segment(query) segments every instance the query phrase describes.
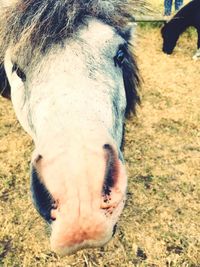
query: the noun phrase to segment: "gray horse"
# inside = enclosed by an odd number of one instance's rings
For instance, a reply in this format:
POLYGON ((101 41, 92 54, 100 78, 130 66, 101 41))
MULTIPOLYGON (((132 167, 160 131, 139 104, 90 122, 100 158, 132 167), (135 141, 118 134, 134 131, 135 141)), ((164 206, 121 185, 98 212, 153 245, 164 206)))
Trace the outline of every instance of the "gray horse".
POLYGON ((138 67, 130 50, 130 41, 132 37, 133 30, 130 25, 133 13, 140 8, 141 1, 135 0, 92 0, 20 0, 6 1, 0 0, 1 11, 0 18, 0 86, 2 96, 6 97, 11 99, 18 119, 25 130, 33 138, 35 146, 31 163, 31 189, 33 202, 38 212, 51 225, 51 246, 54 251, 63 255, 72 253, 82 248, 102 246, 110 240, 113 235, 117 221, 123 209, 126 197, 127 178, 122 151, 125 119, 135 112, 136 104, 140 102, 137 90, 139 83, 138 67))

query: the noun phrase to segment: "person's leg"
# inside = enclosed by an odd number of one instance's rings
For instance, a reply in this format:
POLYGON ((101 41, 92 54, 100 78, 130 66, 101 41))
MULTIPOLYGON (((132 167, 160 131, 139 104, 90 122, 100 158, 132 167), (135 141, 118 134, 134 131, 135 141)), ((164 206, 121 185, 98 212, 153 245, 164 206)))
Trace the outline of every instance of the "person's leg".
POLYGON ((165 0, 164 3, 164 15, 166 16, 170 16, 171 14, 172 4, 172 0, 165 0))
POLYGON ((178 11, 181 7, 183 4, 183 0, 175 0, 175 10, 178 11))

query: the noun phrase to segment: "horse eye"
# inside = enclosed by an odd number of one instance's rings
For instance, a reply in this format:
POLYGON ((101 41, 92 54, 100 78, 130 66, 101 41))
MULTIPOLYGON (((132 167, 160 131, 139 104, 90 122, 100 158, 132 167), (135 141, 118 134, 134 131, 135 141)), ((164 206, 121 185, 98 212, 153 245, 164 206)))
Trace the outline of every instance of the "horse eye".
POLYGON ((114 56, 115 67, 117 64, 120 68, 121 66, 122 65, 125 58, 125 52, 121 49, 119 49, 115 57, 114 56))
POLYGON ((16 73, 20 79, 24 82, 26 81, 26 75, 25 74, 19 67, 16 63, 14 63, 12 68, 12 72, 16 72, 16 73))

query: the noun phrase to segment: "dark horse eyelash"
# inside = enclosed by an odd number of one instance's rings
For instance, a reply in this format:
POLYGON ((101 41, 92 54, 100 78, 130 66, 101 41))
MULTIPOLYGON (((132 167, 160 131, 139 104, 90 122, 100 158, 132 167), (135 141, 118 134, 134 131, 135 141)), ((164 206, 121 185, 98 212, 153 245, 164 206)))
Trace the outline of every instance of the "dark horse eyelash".
POLYGON ((26 75, 25 74, 17 64, 18 63, 13 63, 12 69, 12 73, 16 72, 16 73, 20 79, 24 82, 26 81, 26 75))
POLYGON ((11 63, 13 64, 12 69, 12 73, 16 71, 18 69, 18 65, 15 63, 11 63))
POLYGON ((42 217, 50 224, 53 220, 51 216, 51 210, 53 209, 55 201, 54 200, 52 196, 49 192, 45 185, 44 185, 40 179, 39 175, 37 172, 36 168, 33 166, 32 165, 31 174, 31 190, 33 202, 37 210, 42 217))
POLYGON ((124 58, 127 58, 128 60, 128 43, 123 43, 125 44, 120 44, 119 46, 116 54, 113 58, 115 66, 119 66, 121 68, 123 64, 123 62, 118 62, 117 55, 118 57, 118 53, 120 50, 124 52, 124 58))

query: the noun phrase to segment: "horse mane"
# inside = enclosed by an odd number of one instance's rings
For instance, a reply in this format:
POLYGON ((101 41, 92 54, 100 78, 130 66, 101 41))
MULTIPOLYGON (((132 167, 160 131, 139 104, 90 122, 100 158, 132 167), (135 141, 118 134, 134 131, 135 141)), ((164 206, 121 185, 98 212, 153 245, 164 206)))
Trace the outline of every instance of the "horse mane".
MULTIPOLYGON (((143 10, 144 4, 143 0, 64 0, 15 0, 14 3, 2 8, 0 14, 0 45, 1 49, 0 58, 2 62, 5 51, 10 45, 13 47, 17 44, 17 50, 21 47, 29 47, 29 53, 32 55, 35 48, 41 52, 45 51, 54 44, 61 44, 68 37, 72 36, 83 23, 86 17, 94 17, 116 28, 122 28, 133 19, 133 14, 139 10, 143 10)), ((0 0, 0 6, 2 0, 0 0)))

